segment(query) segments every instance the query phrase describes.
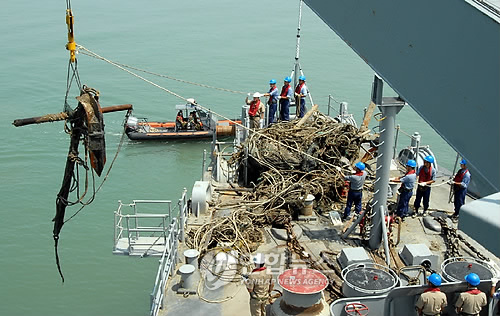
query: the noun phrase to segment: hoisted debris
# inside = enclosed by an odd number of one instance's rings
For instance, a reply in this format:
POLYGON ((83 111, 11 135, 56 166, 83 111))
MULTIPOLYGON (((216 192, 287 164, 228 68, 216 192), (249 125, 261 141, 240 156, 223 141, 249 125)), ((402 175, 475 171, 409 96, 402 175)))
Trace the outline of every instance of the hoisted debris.
POLYGON ((247 186, 253 186, 253 190, 240 191, 236 200, 216 200, 214 207, 218 214, 208 223, 189 232, 188 245, 199 250, 203 255, 207 250, 219 247, 237 249, 242 257, 246 257, 255 250, 263 240, 262 232, 264 227, 273 226, 279 228, 285 228, 304 206, 305 198, 310 194, 315 197, 315 210, 326 212, 343 207, 346 182, 343 175, 351 173, 351 166, 359 160, 361 144, 373 140, 374 136, 364 132, 360 132, 354 126, 336 122, 323 114, 316 112, 306 121, 280 122, 269 127, 252 132, 239 151, 234 154, 229 161, 231 165, 238 166, 238 177, 243 185, 246 177, 247 186), (296 127, 299 122, 304 125, 296 127))
POLYGON ((239 165, 239 181, 244 185, 256 186, 254 192, 247 195, 247 200, 260 201, 269 201, 263 205, 263 210, 282 208, 290 210, 303 205, 303 198, 309 194, 314 195, 317 202, 317 208, 324 211, 329 210, 334 203, 341 201, 345 185, 344 174, 350 174, 352 165, 359 159, 361 144, 373 140, 374 136, 366 132, 360 133, 354 126, 337 122, 316 111, 300 128, 296 127, 297 121, 279 123, 262 130, 252 133, 242 146, 243 148, 230 159, 230 163, 239 165), (246 156, 245 147, 249 151, 246 156))
POLYGON ((131 104, 101 108, 99 104, 99 92, 95 89, 83 86, 80 96, 76 97, 79 102, 77 107, 71 111, 62 112, 57 114, 50 114, 39 117, 35 117, 15 120, 12 124, 17 127, 26 125, 57 121, 62 120, 66 120, 65 128, 70 137, 70 146, 66 162, 65 170, 61 187, 56 199, 56 214, 53 220, 54 224, 53 233, 56 261, 61 278, 64 283, 64 278, 60 267, 58 251, 58 245, 59 235, 63 226, 66 221, 65 216, 67 206, 79 204, 85 205, 90 204, 93 200, 97 191, 94 187, 92 196, 86 202, 84 199, 89 190, 88 185, 90 180, 87 178, 84 182, 79 180, 79 172, 75 171, 75 167, 82 166, 85 170, 88 178, 89 162, 92 170, 97 176, 101 176, 106 160, 105 149, 104 126, 103 113, 126 110, 130 112, 132 108, 131 104), (85 155, 84 159, 80 158, 79 147, 81 141, 83 143, 85 155), (70 201, 69 196, 74 191, 76 191, 76 201, 70 201), (85 187, 80 191, 80 183, 85 183, 85 187))

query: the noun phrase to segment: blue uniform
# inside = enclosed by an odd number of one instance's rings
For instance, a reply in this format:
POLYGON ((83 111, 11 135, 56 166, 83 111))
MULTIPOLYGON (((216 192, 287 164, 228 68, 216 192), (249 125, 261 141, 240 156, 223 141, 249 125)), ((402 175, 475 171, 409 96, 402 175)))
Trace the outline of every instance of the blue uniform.
POLYGON ((284 121, 288 121, 290 120, 289 115, 289 110, 290 100, 292 100, 293 96, 293 91, 292 87, 288 84, 288 85, 282 87, 282 90, 280 96, 282 97, 279 102, 280 104, 280 120, 284 121))
POLYGON ((269 119, 268 124, 271 124, 275 122, 275 117, 277 109, 277 104, 279 96, 279 92, 277 88, 275 87, 269 89, 269 99, 268 103, 269 107, 269 119))
POLYGON ((299 93, 304 96, 302 96, 299 101, 300 103, 300 105, 296 105, 296 106, 300 106, 300 110, 299 115, 300 118, 304 116, 305 114, 306 107, 305 106, 305 99, 308 94, 308 90, 306 85, 304 84, 303 84, 298 93, 299 93))
POLYGON ((416 179, 416 175, 414 170, 412 170, 400 179, 401 183, 401 186, 399 190, 400 194, 399 201, 397 207, 396 214, 403 218, 408 216, 409 206, 409 201, 412 195, 413 190, 416 179))
POLYGON ((367 175, 366 171, 362 171, 352 175, 344 177, 346 181, 350 181, 350 187, 348 192, 347 201, 343 216, 343 219, 346 219, 350 214, 351 208, 353 203, 355 206, 355 213, 359 214, 362 208, 362 191, 365 180, 367 175))
POLYGON ((459 216, 459 211, 462 205, 465 204, 465 199, 468 185, 470 181, 471 176, 468 169, 460 169, 457 173, 454 179, 454 182, 460 182, 460 185, 454 184, 454 215, 459 216))
MULTIPOLYGON (((424 186, 418 185, 417 187, 416 196, 414 204, 415 211, 417 211, 420 206, 421 199, 423 199, 423 205, 424 211, 428 210, 431 190, 431 186, 424 186)), ((426 182, 432 180, 434 181, 436 176, 436 172, 434 168, 430 167, 430 173, 428 168, 422 165, 417 171, 418 179, 419 177, 419 182, 426 182)))

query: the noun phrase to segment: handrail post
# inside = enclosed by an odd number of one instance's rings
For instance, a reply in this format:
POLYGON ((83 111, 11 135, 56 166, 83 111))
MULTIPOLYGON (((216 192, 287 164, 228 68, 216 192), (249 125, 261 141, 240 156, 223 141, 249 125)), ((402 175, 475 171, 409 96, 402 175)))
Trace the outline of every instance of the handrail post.
POLYGON ((396 132, 394 146, 393 155, 393 159, 395 159, 396 155, 398 141, 400 128, 400 127, 399 123, 396 127, 396 132))
POLYGON ((165 217, 162 218, 163 234, 162 232, 164 241, 165 248, 166 247, 167 235, 167 233, 165 223, 165 217))
MULTIPOLYGON (((138 228, 139 227, 138 223, 137 210, 137 205, 138 204, 134 203, 134 213, 135 221, 134 219, 135 224, 135 228, 138 228)), ((136 231, 136 239, 140 238, 139 237, 139 232, 136 231)))
POLYGON ((130 255, 131 252, 131 248, 130 231, 129 221, 129 217, 127 214, 126 218, 127 226, 127 230, 128 246, 128 251, 130 255))
POLYGON ((328 108, 327 113, 328 117, 330 117, 330 113, 331 101, 331 97, 332 97, 330 93, 328 96, 328 108))
POLYGON ((179 217, 180 219, 179 224, 179 228, 180 240, 183 244, 185 242, 184 229, 184 217, 185 217, 183 209, 183 199, 181 198, 178 203, 179 209, 179 217))
POLYGON ((205 148, 203 152, 202 170, 201 177, 201 181, 204 181, 204 173, 205 169, 206 161, 207 152, 205 148))
POLYGON ((172 219, 171 208, 171 203, 168 203, 168 209, 169 221, 173 220, 172 219))

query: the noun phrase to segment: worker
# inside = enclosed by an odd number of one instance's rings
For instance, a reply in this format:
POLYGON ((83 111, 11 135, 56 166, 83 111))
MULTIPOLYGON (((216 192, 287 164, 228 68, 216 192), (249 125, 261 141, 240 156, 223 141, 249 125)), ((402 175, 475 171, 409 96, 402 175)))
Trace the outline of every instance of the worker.
POLYGON ((278 89, 277 89, 276 85, 276 81, 275 79, 271 79, 269 83, 270 87, 269 92, 264 94, 263 96, 269 97, 269 99, 267 103, 269 107, 269 112, 268 125, 270 125, 275 122, 275 117, 277 110, 277 106, 279 95, 278 89))
POLYGON ((250 311, 252 316, 265 316, 266 314, 265 308, 271 292, 273 289, 274 285, 272 277, 272 274, 267 271, 265 265, 265 257, 263 253, 258 253, 252 257, 252 260, 255 265, 255 269, 251 273, 246 281, 246 286, 248 291, 250 295, 250 311))
POLYGON ((306 84, 305 86, 306 77, 302 75, 302 76, 299 77, 299 82, 295 89, 296 106, 299 107, 300 105, 300 109, 297 110, 298 117, 301 118, 305 115, 306 110, 305 103, 305 99, 308 94, 308 90, 306 84))
POLYGON ((421 294, 416 303, 416 308, 419 316, 431 316, 440 315, 443 310, 447 305, 447 298, 445 294, 441 292, 439 287, 442 283, 442 279, 440 275, 433 272, 431 275, 427 277, 429 287, 421 294))
POLYGON ((250 118, 250 127, 251 129, 256 128, 260 128, 260 122, 263 117, 265 109, 263 104, 260 100, 261 95, 258 91, 253 94, 253 100, 251 101, 248 100, 248 95, 245 101, 247 105, 251 105, 248 111, 248 114, 250 118))
POLYGON ((418 168, 416 173, 418 186, 417 185, 416 197, 414 203, 414 216, 418 215, 418 208, 419 210, 421 200, 423 199, 423 215, 428 210, 430 197, 431 189, 430 185, 435 182, 436 172, 432 165, 434 162, 434 156, 429 155, 424 158, 424 165, 418 168))
POLYGON ((471 176, 467 168, 467 161, 463 158, 460 163, 461 168, 457 173, 452 181, 454 193, 454 214, 452 215, 452 219, 457 220, 459 216, 459 211, 463 204, 465 204, 465 199, 467 191, 471 176))
POLYGON ((183 116, 182 110, 179 110, 176 117, 176 126, 177 130, 184 129, 186 129, 187 125, 186 119, 183 116))
POLYGON ((363 187, 367 174, 365 170, 365 164, 362 162, 357 162, 354 168, 356 172, 352 175, 345 176, 345 180, 349 182, 349 189, 347 197, 347 201, 345 209, 343 215, 342 219, 345 220, 349 217, 352 205, 354 202, 356 215, 360 213, 362 208, 362 193, 363 187))
POLYGON ((196 114, 196 111, 191 111, 188 120, 188 128, 190 129, 201 130, 202 128, 202 124, 196 114))
POLYGON ((416 165, 415 160, 409 159, 406 164, 406 174, 402 177, 397 177, 392 181, 401 183, 399 190, 400 195, 396 211, 396 213, 403 221, 408 215, 408 211, 409 201, 412 195, 413 190, 416 179, 415 169, 416 165))
POLYGON ((498 278, 495 278, 495 277, 491 279, 491 286, 490 293, 490 297, 494 299, 500 300, 500 287, 498 291, 496 291, 496 286, 498 282, 498 278))
POLYGON ((460 293, 460 294, 455 304, 457 314, 465 316, 478 316, 483 306, 487 305, 487 299, 485 293, 476 288, 480 283, 480 279, 478 275, 474 273, 470 273, 464 277, 468 284, 468 288, 466 292, 460 293))
POLYGON ((290 87, 291 77, 290 78, 289 76, 284 78, 284 84, 281 90, 280 97, 279 95, 280 113, 280 120, 283 121, 289 121, 289 109, 290 101, 292 100, 293 96, 293 90, 291 86, 290 87))

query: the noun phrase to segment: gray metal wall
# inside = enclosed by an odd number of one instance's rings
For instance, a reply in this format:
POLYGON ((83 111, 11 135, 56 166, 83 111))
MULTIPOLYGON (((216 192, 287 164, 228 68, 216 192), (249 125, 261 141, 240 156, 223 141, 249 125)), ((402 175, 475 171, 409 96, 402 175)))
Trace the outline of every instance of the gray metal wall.
POLYGON ((500 257, 500 193, 496 193, 463 205, 460 210, 460 218, 458 228, 498 257, 500 257))
POLYGON ((476 7, 476 4, 461 0, 436 1, 432 0, 305 0, 308 6, 390 85, 401 96, 456 150, 470 162, 469 167, 479 194, 483 196, 500 191, 500 18, 476 7))

